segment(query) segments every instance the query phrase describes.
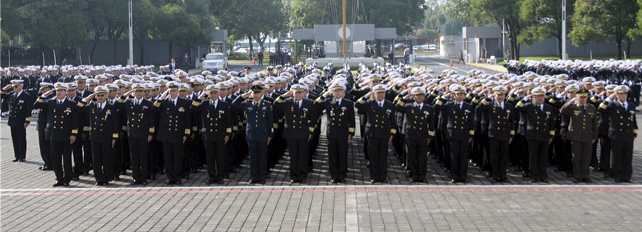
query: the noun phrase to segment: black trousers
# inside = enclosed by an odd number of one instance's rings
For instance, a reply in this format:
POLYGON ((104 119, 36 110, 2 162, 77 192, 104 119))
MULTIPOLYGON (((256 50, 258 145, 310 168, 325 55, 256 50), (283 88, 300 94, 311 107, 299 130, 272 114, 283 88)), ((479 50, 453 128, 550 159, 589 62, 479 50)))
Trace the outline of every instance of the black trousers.
POLYGON ((163 158, 163 154, 162 143, 157 141, 156 139, 152 139, 148 146, 148 158, 149 158, 148 162, 149 172, 148 177, 150 177, 154 176, 154 177, 163 170, 164 166, 163 162, 162 164, 163 158))
POLYGON ((625 181, 631 179, 632 173, 632 165, 633 145, 633 141, 627 141, 611 140, 612 159, 613 163, 612 162, 611 176, 616 180, 625 181))
POLYGON ((509 145, 509 141, 505 140, 499 140, 491 138, 489 139, 490 157, 490 172, 493 179, 498 180, 507 180, 506 172, 508 160, 509 145))
POLYGON ((43 160, 44 164, 45 167, 52 168, 51 153, 51 144, 50 140, 46 139, 45 132, 44 128, 38 130, 39 141, 39 145, 41 156, 43 160))
POLYGON ((227 149, 226 145, 224 141, 220 141, 216 142, 212 141, 203 141, 205 149, 206 160, 208 176, 210 181, 217 182, 223 180, 226 174, 227 154, 227 149))
POLYGON ((88 173, 92 168, 92 163, 93 165, 92 159, 93 155, 92 154, 93 152, 92 147, 92 143, 90 139, 88 138, 82 141, 83 149, 83 153, 84 155, 83 160, 84 162, 83 167, 83 171, 84 173, 88 173))
POLYGON ((290 156, 290 171, 291 179, 297 181, 301 181, 307 179, 308 169, 308 160, 312 158, 309 155, 309 144, 308 140, 303 140, 287 139, 287 146, 290 156))
POLYGON ((576 178, 589 179, 590 177, 589 167, 592 154, 592 145, 591 141, 587 142, 583 142, 571 141, 573 161, 572 160, 573 166, 573 177, 576 178))
POLYGON ((112 158, 114 149, 112 146, 111 142, 100 143, 98 142, 92 142, 92 152, 93 158, 92 156, 93 165, 92 163, 93 168, 94 176, 97 182, 108 182, 111 178, 111 174, 109 173, 111 169, 110 165, 113 164, 112 158))
POLYGON ((63 183, 69 183, 72 178, 73 173, 72 168, 72 157, 71 159, 72 146, 67 139, 67 141, 51 141, 51 149, 52 153, 51 156, 52 164, 57 180, 63 183))
POLYGON ((423 181, 427 172, 427 156, 428 146, 427 141, 406 140, 405 145, 407 152, 406 156, 407 162, 407 167, 411 174, 413 179, 423 181))
POLYGON ((531 179, 540 180, 547 179, 548 177, 546 169, 548 162, 548 149, 549 145, 548 141, 540 141, 528 140, 528 144, 530 171, 530 175, 531 179))
POLYGON ((10 127, 12 140, 13 143, 14 153, 16 159, 26 159, 26 130, 23 125, 19 125, 21 126, 12 126, 10 127))
POLYGON ((149 175, 149 155, 148 151, 149 143, 146 138, 129 138, 130 156, 133 179, 137 181, 146 181, 149 175))
POLYGON ((258 61, 259 59, 259 65, 263 65, 263 58, 259 58, 258 61))
POLYGON ((255 181, 259 181, 267 179, 267 141, 247 141, 248 149, 249 147, 250 166, 251 180, 255 181))
POLYGON ((165 164, 165 172, 170 182, 180 181, 182 177, 182 168, 184 152, 184 144, 181 142, 177 143, 173 143, 163 142, 163 149, 165 164))
POLYGON ((74 176, 80 176, 82 173, 84 169, 85 162, 83 160, 83 151, 82 147, 83 143, 80 133, 76 138, 76 140, 72 145, 71 143, 74 164, 73 167, 73 172, 74 176))
POLYGON ((372 180, 378 181, 382 181, 386 179, 387 175, 388 159, 388 143, 389 139, 384 139, 372 137, 369 136, 368 139, 369 143, 368 150, 370 161, 370 165, 369 169, 372 180))
POLYGON ((605 135, 603 136, 599 136, 600 146, 601 146, 600 155, 600 163, 599 161, 600 168, 604 173, 610 175, 611 173, 611 141, 609 137, 605 135))
POLYGON ((468 162, 468 149, 469 145, 468 141, 456 140, 448 140, 450 145, 450 156, 451 164, 450 175, 451 179, 458 181, 463 181, 467 180, 468 162))
POLYGON ((327 138, 328 148, 329 170, 331 179, 345 179, 347 176, 347 160, 348 142, 347 138, 341 139, 331 138, 327 138))

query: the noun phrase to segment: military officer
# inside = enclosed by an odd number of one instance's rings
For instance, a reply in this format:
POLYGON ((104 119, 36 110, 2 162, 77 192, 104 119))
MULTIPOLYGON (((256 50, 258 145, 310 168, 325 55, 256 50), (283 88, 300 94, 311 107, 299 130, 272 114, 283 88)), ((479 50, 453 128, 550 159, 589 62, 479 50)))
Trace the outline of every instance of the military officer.
POLYGON ((214 183, 223 184, 226 173, 228 163, 227 161, 228 157, 226 144, 227 144, 232 134, 232 128, 233 124, 231 110, 228 103, 219 99, 219 91, 222 84, 217 84, 206 86, 206 92, 204 92, 194 99, 192 103, 193 113, 197 115, 200 120, 200 125, 202 136, 202 140, 205 147, 207 170, 209 178, 204 182, 209 185, 214 183))
POLYGON ((281 96, 277 97, 274 106, 285 114, 283 137, 287 142, 287 146, 290 156, 290 169, 291 183, 299 182, 306 183, 308 168, 309 150, 308 148, 313 137, 317 120, 317 115, 313 107, 314 102, 304 97, 307 91, 307 86, 300 84, 296 84, 292 86, 290 91, 281 96))
POLYGON ((128 138, 129 154, 131 162, 132 174, 134 180, 130 183, 133 185, 141 184, 146 186, 149 175, 149 144, 153 138, 155 130, 155 117, 153 117, 153 103, 143 97, 147 89, 147 84, 137 83, 132 85, 132 89, 117 99, 116 107, 127 117, 121 117, 128 121, 122 124, 126 125, 128 138), (129 97, 133 92, 134 98, 129 97))
POLYGON ((600 117, 608 117, 610 120, 608 135, 611 141, 612 161, 611 175, 616 183, 624 182, 631 183, 633 143, 637 136, 638 129, 635 112, 635 105, 631 102, 627 101, 628 96, 629 86, 621 85, 614 88, 614 93, 609 96, 609 100, 600 104, 600 117))
POLYGON ((454 84, 449 87, 450 93, 445 94, 435 102, 435 110, 441 112, 446 128, 446 138, 450 145, 450 157, 451 163, 450 171, 451 183, 462 182, 468 182, 467 176, 468 166, 468 147, 471 142, 475 132, 474 117, 474 110, 471 104, 464 102, 466 95, 466 88, 458 84, 454 84), (446 102, 446 98, 451 97, 449 96, 454 95, 454 101, 446 102))
POLYGON ((516 110, 525 113, 522 115, 526 121, 526 132, 525 136, 528 142, 529 158, 529 164, 531 183, 543 182, 548 184, 548 176, 546 170, 548 163, 549 146, 555 135, 555 121, 558 111, 553 107, 545 103, 546 89, 538 87, 531 90, 531 94, 519 101, 515 107, 516 110))
POLYGON ((112 158, 113 150, 119 135, 120 125, 117 121, 119 119, 114 105, 107 103, 107 94, 109 90, 105 86, 100 86, 95 89, 97 93, 92 93, 76 104, 88 115, 90 128, 89 133, 89 139, 92 144, 92 165, 96 181, 95 185, 108 185, 111 178, 111 174, 107 173, 111 170, 110 165, 113 163, 112 158), (94 96, 96 100, 94 101, 94 96))
POLYGON ((24 84, 23 80, 17 79, 19 80, 12 80, 10 85, 4 86, 2 93, 5 98, 9 98, 8 102, 10 109, 8 124, 10 127, 15 158, 11 162, 26 162, 26 149, 27 145, 26 140, 26 129, 30 122, 31 118, 31 112, 33 105, 31 96, 27 92, 23 90, 24 84), (13 88, 13 93, 5 94, 8 89, 13 88))
MULTIPOLYGON (((37 168, 43 171, 49 171, 53 170, 51 162, 51 154, 50 143, 49 139, 45 135, 45 130, 47 123, 47 111, 40 109, 38 109, 39 113, 38 112, 37 125, 37 129, 39 136, 39 146, 42 159, 43 159, 44 165, 37 168)), ((40 82, 40 89, 38 94, 42 94, 52 89, 53 84, 46 82, 40 82)))
POLYGON ((505 101, 507 90, 506 86, 497 86, 492 89, 494 93, 490 96, 494 99, 483 99, 477 107, 479 113, 484 114, 488 121, 486 130, 489 138, 490 158, 490 165, 491 183, 501 182, 510 182, 507 178, 506 172, 508 160, 509 146, 513 139, 516 127, 514 106, 510 103, 505 101))
POLYGON ((394 105, 389 101, 385 99, 386 95, 386 86, 382 84, 374 86, 368 94, 358 100, 356 107, 361 112, 365 112, 368 119, 364 133, 369 143, 367 148, 370 157, 370 173, 372 183, 378 182, 387 183, 387 173, 388 145, 392 140, 396 132, 396 122, 394 114, 394 105), (373 99, 368 98, 374 95, 373 99))
POLYGON ((597 109, 591 104, 587 104, 589 91, 584 87, 580 87, 578 91, 576 92, 577 96, 564 104, 560 110, 561 114, 569 117, 568 129, 566 135, 566 139, 571 141, 571 147, 573 158, 573 182, 578 183, 581 181, 591 183, 589 168, 591 157, 593 152, 592 145, 598 137, 598 121, 597 109))
POLYGON ((180 185, 182 176, 182 168, 184 152, 184 144, 191 133, 191 120, 190 109, 191 103, 182 98, 178 97, 178 90, 180 83, 173 81, 166 83, 168 90, 163 93, 159 99, 154 102, 154 109, 159 112, 159 116, 158 140, 163 143, 163 151, 165 164, 165 168, 168 179, 166 182, 167 185, 180 185))
POLYGON ((341 182, 345 183, 345 179, 347 176, 347 159, 348 143, 355 134, 355 120, 354 103, 350 100, 345 98, 345 83, 335 82, 329 88, 323 95, 316 99, 315 106, 319 115, 325 110, 327 119, 326 126, 326 130, 328 149, 329 170, 332 184, 341 182), (331 94, 333 97, 327 99, 331 94))
POLYGON ((233 107, 240 111, 245 112, 247 117, 246 134, 246 139, 249 149, 251 178, 249 184, 258 183, 264 184, 268 177, 267 168, 267 147, 272 139, 274 131, 273 128, 273 110, 271 105, 263 99, 263 91, 265 84, 257 82, 252 85, 251 90, 237 97, 232 103, 233 107))
POLYGON ((427 158, 428 146, 435 134, 435 117, 434 108, 428 104, 425 100, 426 89, 422 87, 414 87, 411 92, 407 97, 414 96, 414 102, 410 103, 404 103, 400 96, 396 100, 396 110, 404 114, 402 131, 405 135, 405 145, 407 153, 407 166, 411 176, 410 183, 417 182, 425 182, 425 176, 427 172, 427 158))
POLYGON ((67 84, 61 83, 56 83, 55 87, 56 97, 48 100, 48 96, 52 94, 53 89, 45 93, 34 103, 34 108, 46 111, 48 116, 47 123, 46 135, 51 142, 51 149, 52 165, 57 179, 52 186, 68 186, 73 176, 71 155, 72 145, 76 140, 79 133, 79 121, 78 114, 75 102, 67 98, 67 84))

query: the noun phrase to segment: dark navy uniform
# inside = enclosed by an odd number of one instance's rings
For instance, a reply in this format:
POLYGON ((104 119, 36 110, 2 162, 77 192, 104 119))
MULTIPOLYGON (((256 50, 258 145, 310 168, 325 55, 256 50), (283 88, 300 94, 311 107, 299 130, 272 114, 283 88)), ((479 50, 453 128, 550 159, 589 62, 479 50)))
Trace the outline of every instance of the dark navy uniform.
POLYGON ((600 117, 608 117, 610 120, 610 125, 608 131, 608 136, 611 142, 612 160, 611 177, 617 182, 630 182, 632 171, 632 165, 633 143, 637 136, 638 129, 637 124, 635 106, 632 102, 628 102, 622 103, 615 100, 611 102, 603 102, 600 106, 600 117))
POLYGON ((165 168, 168 179, 167 184, 180 184, 182 176, 182 168, 184 152, 184 146, 183 137, 190 137, 191 131, 191 117, 190 110, 191 102, 179 97, 175 99, 168 97, 163 100, 157 100, 154 104, 155 110, 159 110, 159 117, 158 140, 163 143, 163 149, 165 164, 165 168))
POLYGON ((501 103, 484 99, 477 107, 478 112, 485 115, 488 120, 485 130, 488 134, 490 151, 490 173, 493 181, 508 181, 506 174, 509 150, 509 141, 514 138, 516 129, 515 114, 517 113, 512 104, 505 101, 501 103))
POLYGON ((114 105, 110 104, 106 101, 102 104, 101 104, 96 101, 92 101, 88 103, 78 102, 78 107, 79 105, 89 118, 89 139, 92 144, 92 165, 94 174, 96 181, 96 185, 107 185, 111 178, 109 172, 111 169, 113 150, 112 141, 118 140, 118 135, 120 128, 118 121, 119 119, 114 105))
POLYGON ((271 104, 262 99, 256 103, 253 99, 246 99, 239 95, 232 103, 233 107, 240 111, 245 112, 247 119, 247 123, 245 131, 245 136, 249 149, 250 162, 251 182, 260 182, 264 183, 267 178, 267 146, 268 138, 273 138, 273 110, 271 104))
POLYGON ((325 110, 327 118, 326 127, 326 134, 328 142, 329 169, 331 178, 334 182, 344 182, 347 175, 347 154, 349 137, 354 136, 355 132, 355 120, 354 103, 350 100, 344 98, 340 99, 332 98, 326 99, 322 96, 316 100, 315 107, 319 114, 325 110))
POLYGON ((315 130, 317 120, 317 116, 313 107, 313 103, 310 99, 302 98, 299 102, 292 98, 284 99, 284 97, 279 96, 274 104, 275 109, 279 109, 284 113, 285 117, 283 134, 283 138, 287 140, 287 146, 290 156, 290 170, 291 180, 295 182, 305 182, 308 173, 309 151, 310 136, 315 130))
POLYGON ((525 137, 528 142, 530 178, 532 182, 542 181, 544 182, 548 182, 546 168, 548 164, 549 142, 555 135, 555 120, 557 117, 558 110, 547 104, 538 105, 534 102, 523 99, 515 106, 515 110, 523 112, 522 117, 524 117, 526 127, 525 130, 525 137))
POLYGON ((428 140, 431 140, 435 134, 435 115, 434 108, 424 102, 420 103, 413 102, 411 103, 406 103, 401 99, 396 100, 396 110, 404 114, 403 123, 401 128, 404 135, 406 151, 407 151, 407 167, 410 173, 412 183, 413 182, 424 182, 427 171, 427 164, 428 140))
MULTIPOLYGON (((10 110, 8 124, 10 127, 15 159, 12 161, 17 161, 24 162, 26 158, 26 149, 27 145, 26 140, 26 132, 25 123, 30 123, 31 117, 31 111, 33 106, 33 102, 31 96, 26 91, 22 90, 17 93, 16 92, 3 95, 8 99, 10 110)), ((17 86, 15 83, 13 87, 17 86)))
POLYGON ((122 123, 126 125, 128 138, 129 154, 124 154, 130 156, 132 172, 134 181, 133 184, 143 184, 149 176, 149 144, 148 137, 154 135, 156 122, 153 111, 154 110, 153 103, 143 98, 139 100, 135 98, 126 98, 122 95, 117 101, 116 105, 120 112, 125 115, 126 122, 122 123))
POLYGON ((444 102, 447 100, 442 98, 436 101, 435 111, 441 111, 445 126, 445 139, 450 143, 450 176, 453 181, 467 181, 468 161, 468 155, 469 139, 473 137, 475 125, 474 118, 474 108, 468 103, 464 102, 458 103, 455 101, 444 102))
POLYGON ((367 99, 363 97, 357 102, 356 106, 359 111, 366 113, 368 119, 365 130, 365 136, 369 143, 367 148, 370 158, 370 174, 373 182, 386 182, 387 173, 388 145, 391 136, 394 136, 397 127, 394 112, 394 107, 393 103, 385 99, 380 102, 375 99, 367 99))
POLYGON ((202 140, 205 146, 207 170, 209 177, 206 183, 222 183, 226 173, 228 162, 228 156, 225 137, 231 138, 233 125, 231 108, 228 103, 219 99, 214 100, 210 99, 205 100, 199 99, 195 99, 192 103, 193 112, 199 116, 202 136, 202 140))

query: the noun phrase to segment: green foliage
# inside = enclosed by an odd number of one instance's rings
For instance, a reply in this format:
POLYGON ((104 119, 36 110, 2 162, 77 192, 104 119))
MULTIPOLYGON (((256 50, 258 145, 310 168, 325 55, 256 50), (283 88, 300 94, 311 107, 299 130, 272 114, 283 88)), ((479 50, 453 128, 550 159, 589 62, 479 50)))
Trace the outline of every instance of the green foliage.
MULTIPOLYGON (((559 0, 524 0, 520 8, 520 18, 524 23, 526 28, 518 37, 519 42, 529 45, 553 37, 561 38, 562 28, 562 17, 561 4, 559 0)), ((567 20, 566 24, 567 34, 571 29, 571 16, 573 16, 575 0, 567 0, 567 4, 566 8, 567 14, 567 20)))
POLYGON ((170 4, 161 7, 159 14, 154 19, 154 27, 151 31, 152 38, 168 41, 177 44, 184 48, 190 48, 199 45, 205 45, 209 43, 209 38, 201 28, 196 17, 187 13, 184 8, 183 8, 178 5, 170 4))

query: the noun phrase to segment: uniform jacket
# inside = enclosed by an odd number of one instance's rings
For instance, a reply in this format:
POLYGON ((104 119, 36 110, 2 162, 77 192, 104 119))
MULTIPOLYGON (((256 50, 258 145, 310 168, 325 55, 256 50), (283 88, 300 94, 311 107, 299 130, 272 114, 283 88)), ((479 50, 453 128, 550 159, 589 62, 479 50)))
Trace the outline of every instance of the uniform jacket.
POLYGON ((637 134, 638 127, 637 126, 635 106, 632 102, 628 102, 628 105, 626 109, 619 103, 620 102, 616 100, 609 102, 604 102, 600 104, 600 108, 601 116, 609 117, 610 121, 610 125, 608 130, 608 134, 609 138, 613 140, 628 141, 633 141, 637 134))
POLYGON ((120 129, 118 121, 119 119, 115 106, 106 102, 103 109, 99 109, 100 104, 96 101, 92 101, 88 103, 78 102, 78 107, 89 119, 89 134, 91 142, 104 143, 109 143, 114 139, 118 139, 118 133, 120 129))
POLYGON ((40 98, 34 104, 34 109, 41 109, 47 111, 47 123, 45 136, 48 140, 55 141, 69 141, 69 137, 72 135, 78 135, 79 131, 79 114, 76 102, 65 98, 62 105, 58 105, 57 98, 48 99, 40 98))
POLYGON ((315 107, 320 116, 324 109, 327 117, 326 126, 326 133, 328 138, 337 139, 344 139, 347 141, 348 136, 354 136, 355 130, 355 119, 354 104, 351 100, 344 98, 341 99, 340 103, 334 98, 325 99, 322 95, 315 101, 315 107))
POLYGON ((126 98, 122 96, 118 98, 118 99, 115 105, 118 112, 125 115, 125 117, 121 117, 121 120, 125 120, 125 122, 117 122, 126 129, 129 137, 137 139, 146 139, 149 135, 153 135, 155 131, 157 118, 154 111, 154 106, 152 102, 143 98, 139 106, 135 106, 136 100, 135 98, 126 98))
POLYGON ((245 113, 247 122, 245 131, 246 135, 246 141, 259 142, 263 141, 267 142, 268 137, 273 137, 274 132, 273 127, 274 119, 272 105, 265 100, 261 99, 257 104, 253 99, 246 99, 239 95, 232 103, 232 106, 238 110, 245 113))
POLYGON ((165 98, 167 99, 155 101, 153 105, 155 110, 159 112, 159 124, 157 141, 171 143, 183 143, 183 136, 190 137, 191 129, 191 115, 190 110, 191 102, 177 96, 176 105, 173 104, 170 97, 165 98))
POLYGON ((435 102, 435 110, 441 112, 444 122, 446 130, 446 139, 451 140, 455 140, 466 141, 474 136, 475 131, 474 110, 473 106, 469 103, 463 102, 461 107, 455 100, 446 102, 446 99, 440 98, 435 102))
POLYGON ((518 102, 514 109, 523 112, 522 116, 525 122, 526 127, 525 134, 526 139, 530 140, 539 141, 547 141, 555 136, 555 121, 557 117, 558 110, 550 105, 544 103, 544 110, 542 111, 535 103, 530 101, 523 100, 518 102))
POLYGON ((401 133, 405 135, 405 139, 415 141, 425 141, 428 139, 432 139, 435 135, 435 121, 436 121, 434 108, 424 102, 420 109, 419 106, 416 102, 407 103, 400 99, 399 99, 394 107, 396 111, 404 115, 401 127, 401 133))
POLYGON ((568 116, 570 120, 569 122, 568 129, 566 135, 566 139, 568 140, 580 142, 590 142, 598 138, 598 113, 596 108, 591 104, 587 103, 585 108, 577 103, 567 102, 562 107, 560 111, 562 115, 568 116))
POLYGON ((517 122, 515 120, 515 116, 518 112, 515 111, 514 106, 510 103, 504 101, 504 108, 502 109, 497 101, 489 101, 484 98, 477 107, 478 112, 485 115, 485 117, 488 121, 483 131, 487 131, 489 137, 497 140, 504 141, 508 141, 509 139, 514 137, 516 129, 517 122))
POLYGON ((224 141, 226 135, 231 137, 233 124, 232 117, 232 112, 229 104, 226 102, 219 99, 216 103, 216 107, 211 99, 202 100, 204 99, 196 99, 191 103, 193 104, 192 109, 194 114, 198 115, 203 141, 218 142, 224 141))
POLYGON ((31 117, 31 113, 33 105, 33 101, 31 96, 24 90, 16 98, 16 93, 12 93, 5 95, 5 98, 8 98, 8 103, 10 108, 10 112, 8 120, 8 125, 10 126, 23 127, 25 122, 30 124, 31 117))
POLYGON ((396 134, 397 123, 396 125, 394 106, 393 103, 387 100, 384 100, 383 107, 380 107, 378 101, 374 99, 367 99, 364 97, 358 100, 356 106, 359 111, 364 112, 367 116, 368 120, 365 126, 365 134, 370 137, 384 139, 388 139, 392 135, 396 134))
POLYGON ((289 98, 285 99, 282 97, 278 97, 274 104, 275 109, 277 109, 283 112, 285 116, 283 138, 293 140, 308 140, 310 134, 314 133, 317 120, 317 114, 312 101, 308 99, 304 98, 301 101, 301 107, 297 104, 294 98, 289 98))

